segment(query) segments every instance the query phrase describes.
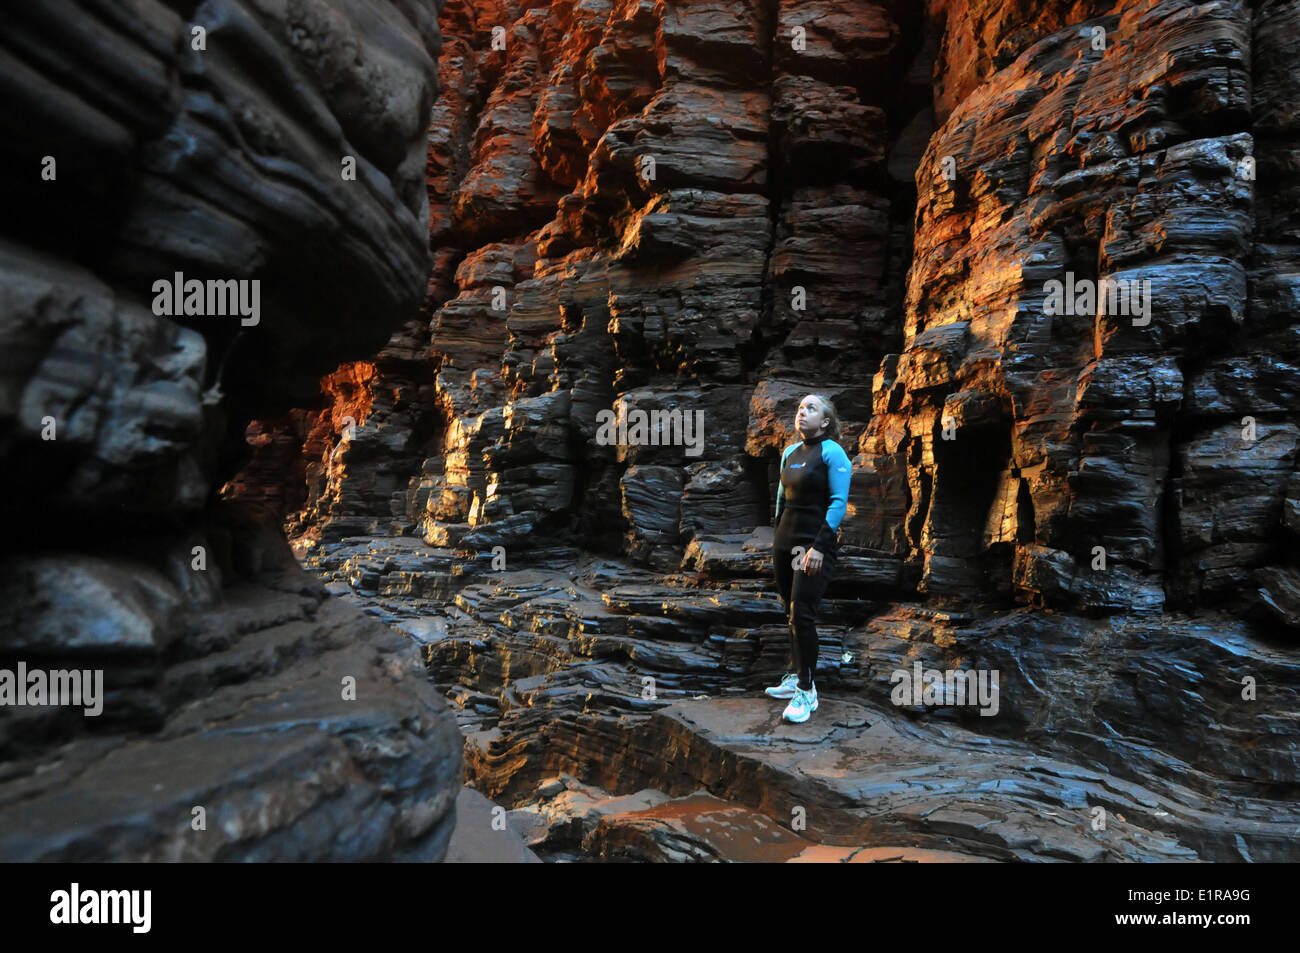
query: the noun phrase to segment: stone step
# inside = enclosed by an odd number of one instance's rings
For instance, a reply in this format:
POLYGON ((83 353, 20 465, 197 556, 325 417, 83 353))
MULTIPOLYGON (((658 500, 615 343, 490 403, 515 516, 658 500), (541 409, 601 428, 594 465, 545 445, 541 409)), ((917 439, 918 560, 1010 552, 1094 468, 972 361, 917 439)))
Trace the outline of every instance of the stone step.
POLYGON ((633 860, 659 862, 775 862, 798 863, 954 862, 990 863, 988 858, 950 850, 934 850, 904 845, 838 846, 819 844, 775 822, 763 813, 702 791, 643 809, 606 814, 581 846, 588 855, 603 860, 633 860))
POLYGON ((443 863, 541 863, 540 859, 526 844, 514 825, 506 822, 504 810, 472 788, 462 787, 455 800, 456 823, 451 833, 443 863))
POLYGON ((1294 845, 1295 812, 1262 817, 1258 806, 1235 802, 1229 813, 1214 798, 1166 783, 1159 791, 1047 754, 1024 742, 990 738, 934 718, 911 719, 898 711, 822 693, 818 711, 802 726, 781 721, 781 701, 752 696, 682 699, 637 718, 597 710, 575 714, 557 697, 504 714, 493 733, 465 749, 468 775, 495 796, 524 797, 545 774, 583 766, 584 780, 618 792, 653 786, 676 797, 707 788, 786 827, 801 814, 808 841, 837 847, 887 846, 951 852, 996 860, 1099 861, 1198 860, 1204 852, 1216 858, 1281 857, 1294 845))
MULTIPOLYGON (((821 647, 817 680, 823 701, 809 728, 779 723, 781 705, 761 695, 785 668, 790 633, 783 619, 761 622, 771 590, 689 588, 630 566, 593 556, 578 565, 501 573, 466 586, 446 610, 447 634, 426 646, 434 681, 463 706, 456 721, 479 739, 466 744, 467 777, 501 803, 524 804, 544 778, 566 771, 617 794, 653 787, 680 798, 702 789, 788 828, 797 804, 809 812, 806 840, 837 852, 808 854, 840 860, 884 857, 863 848, 948 852, 997 860, 1269 860, 1289 856, 1300 813, 1275 791, 1294 762, 1295 715, 1288 709, 1256 714, 1238 696, 1245 673, 1270 686, 1292 683, 1296 653, 1270 651, 1246 638, 1239 620, 1103 619, 1005 609, 969 610, 907 604, 880 607, 862 624, 838 622, 871 603, 827 599, 819 616, 821 647), (918 664, 925 670, 1001 671, 996 718, 968 704, 893 704, 896 672, 912 673, 918 664), (709 722, 716 710, 732 711, 734 724, 709 722), (1092 829, 1093 808, 1104 808, 1106 828, 1092 829), (737 727, 750 707, 762 724, 737 727), (1181 716, 1176 736, 1162 728, 1181 716), (1152 704, 1168 709, 1153 721, 1152 704)), ((413 600, 401 612, 418 619, 413 600)))
POLYGON ((886 843, 1009 860, 1195 860, 1198 852, 1183 840, 1188 827, 1198 831, 1198 840, 1232 841, 1240 833, 1283 850, 1295 827, 1294 819, 1259 820, 1226 815, 1215 801, 1186 788, 1157 795, 1143 786, 1044 755, 1025 743, 998 740, 930 720, 912 721, 891 710, 822 695, 817 712, 802 726, 781 721, 781 702, 752 697, 678 702, 653 714, 642 730, 676 753, 674 765, 781 820, 802 807, 810 840, 841 846, 886 843), (1093 830, 1095 807, 1106 811, 1105 829, 1093 830))

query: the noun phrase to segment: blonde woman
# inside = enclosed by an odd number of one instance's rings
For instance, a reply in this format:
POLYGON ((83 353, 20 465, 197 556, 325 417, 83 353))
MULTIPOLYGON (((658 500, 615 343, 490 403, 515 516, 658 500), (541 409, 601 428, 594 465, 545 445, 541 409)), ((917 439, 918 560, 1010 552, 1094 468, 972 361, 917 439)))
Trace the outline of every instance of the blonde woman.
POLYGON ((784 676, 779 685, 765 689, 769 697, 790 699, 782 718, 795 723, 805 722, 819 705, 814 680, 818 651, 816 610, 832 578, 838 553, 838 528, 846 511, 852 464, 839 442, 840 423, 833 404, 820 394, 809 394, 800 402, 795 423, 802 441, 791 445, 782 453, 776 507, 773 552, 775 574, 791 632, 791 672, 784 676))

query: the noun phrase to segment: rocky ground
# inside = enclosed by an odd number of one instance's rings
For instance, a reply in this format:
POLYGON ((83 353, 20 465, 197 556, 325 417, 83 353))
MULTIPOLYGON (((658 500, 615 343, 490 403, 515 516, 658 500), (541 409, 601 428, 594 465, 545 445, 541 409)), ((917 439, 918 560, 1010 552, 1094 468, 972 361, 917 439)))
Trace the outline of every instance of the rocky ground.
MULTIPOLYGON (((259 583, 232 585, 200 612, 184 640, 164 652, 150 641, 134 646, 87 640, 71 652, 56 642, 23 647, 32 665, 58 657, 60 666, 108 666, 103 715, 93 719, 59 708, 10 708, 0 723, 0 857, 8 861, 209 861, 440 860, 453 830, 461 760, 459 738, 409 643, 343 601, 328 596, 310 576, 294 569, 259 583)), ((131 566, 106 579, 103 567, 84 567, 83 581, 117 583, 120 610, 127 613, 131 566)), ((165 594, 166 580, 144 577, 136 593, 165 594)), ((5 625, 33 629, 20 612, 6 611, 5 625)), ((10 561, 5 572, 21 586, 23 573, 10 561)), ((98 590, 87 584, 85 602, 91 609, 98 590)))
POLYGON ((508 809, 508 822, 543 859, 740 860, 945 860, 1224 861, 1288 859, 1300 841, 1290 749, 1296 728, 1292 689, 1297 676, 1294 652, 1257 645, 1240 622, 1161 616, 1095 619, 1016 608, 965 613, 854 599, 852 583, 837 583, 823 615, 818 711, 803 726, 784 723, 780 703, 761 693, 784 669, 788 636, 774 588, 761 573, 768 542, 762 532, 712 540, 689 574, 659 574, 560 547, 517 569, 485 571, 412 538, 355 538, 299 550, 329 590, 422 644, 434 681, 452 703, 466 741, 466 783, 508 809), (961 707, 893 704, 891 673, 920 661, 928 668, 993 668, 1001 672, 998 712, 990 717, 961 707), (1246 673, 1260 685, 1256 702, 1240 697, 1246 673))

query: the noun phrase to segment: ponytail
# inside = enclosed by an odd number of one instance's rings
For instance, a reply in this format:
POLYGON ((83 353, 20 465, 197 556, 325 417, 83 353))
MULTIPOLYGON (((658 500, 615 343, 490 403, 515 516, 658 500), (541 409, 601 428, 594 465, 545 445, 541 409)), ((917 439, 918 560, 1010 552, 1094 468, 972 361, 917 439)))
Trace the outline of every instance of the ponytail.
POLYGON ((822 394, 815 393, 811 395, 816 397, 820 404, 826 417, 826 426, 824 432, 824 437, 839 444, 841 436, 841 423, 837 412, 832 402, 822 394))

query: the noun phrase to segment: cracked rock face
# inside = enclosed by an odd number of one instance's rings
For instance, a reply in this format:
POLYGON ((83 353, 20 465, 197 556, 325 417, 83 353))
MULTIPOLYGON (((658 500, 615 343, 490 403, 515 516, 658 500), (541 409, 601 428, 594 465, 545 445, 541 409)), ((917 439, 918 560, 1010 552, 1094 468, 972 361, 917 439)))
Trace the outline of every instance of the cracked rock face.
MULTIPOLYGON (((307 470, 305 506, 289 500, 294 536, 331 541, 358 534, 420 535, 433 545, 514 546, 575 531, 657 569, 675 568, 699 533, 750 531, 768 520, 767 466, 792 435, 789 419, 802 394, 821 386, 838 402, 850 448, 872 415, 870 379, 861 372, 899 345, 915 185, 888 173, 887 157, 915 153, 915 121, 928 102, 928 29, 910 4, 825 3, 820 5, 567 3, 525 10, 509 4, 452 2, 441 13, 440 99, 429 134, 428 188, 434 261, 422 338, 404 329, 367 368, 339 368, 359 384, 346 398, 327 385, 304 441, 295 415, 258 422, 274 446, 299 439, 307 470), (700 432, 642 446, 621 446, 601 436, 601 414, 659 413, 702 419, 700 432), (344 415, 357 422, 347 443, 339 438, 344 415)), ((249 469, 229 492, 282 496, 249 469)))
MULTIPOLYGON (((249 418, 308 402, 339 360, 368 356, 417 311, 428 277, 426 131, 437 87, 438 3, 421 0, 314 0, 286 5, 238 0, 190 4, 192 19, 155 0, 124 5, 86 2, 26 5, 7 14, 0 68, 6 78, 0 174, 5 220, 0 227, 0 496, 12 535, 3 560, 0 681, 18 670, 88 674, 103 681, 94 704, 72 707, 30 694, 0 707, 0 858, 7 860, 439 860, 447 850, 461 778, 461 740, 409 642, 328 595, 294 563, 278 526, 264 512, 302 501, 304 493, 218 506, 213 491, 231 476, 249 418), (176 309, 155 283, 200 281, 193 310, 176 309)), ((336 387, 345 395, 357 382, 343 376, 336 387)))
POLYGON ((520 549, 566 541, 618 552, 647 568, 671 572, 707 537, 768 525, 777 453, 792 440, 792 409, 811 390, 835 400, 855 472, 842 538, 880 596, 1035 605, 1085 613, 1225 608, 1269 628, 1295 628, 1288 486, 1296 466, 1288 208, 1255 187, 1261 175, 1285 192, 1292 84, 1282 65, 1293 20, 1285 5, 1206 7, 1166 1, 1121 6, 933 3, 928 17, 888 4, 642 6, 562 3, 526 11, 489 4, 444 9, 440 83, 448 92, 430 132, 428 178, 435 260, 424 328, 405 327, 371 363, 336 370, 315 407, 257 424, 304 480, 257 477, 261 451, 229 492, 274 496, 293 534, 311 543, 354 535, 420 535, 431 546, 520 549), (687 432, 610 441, 600 422, 654 414, 700 417, 697 447, 687 432), (509 29, 496 48, 480 40, 494 25, 509 29))

